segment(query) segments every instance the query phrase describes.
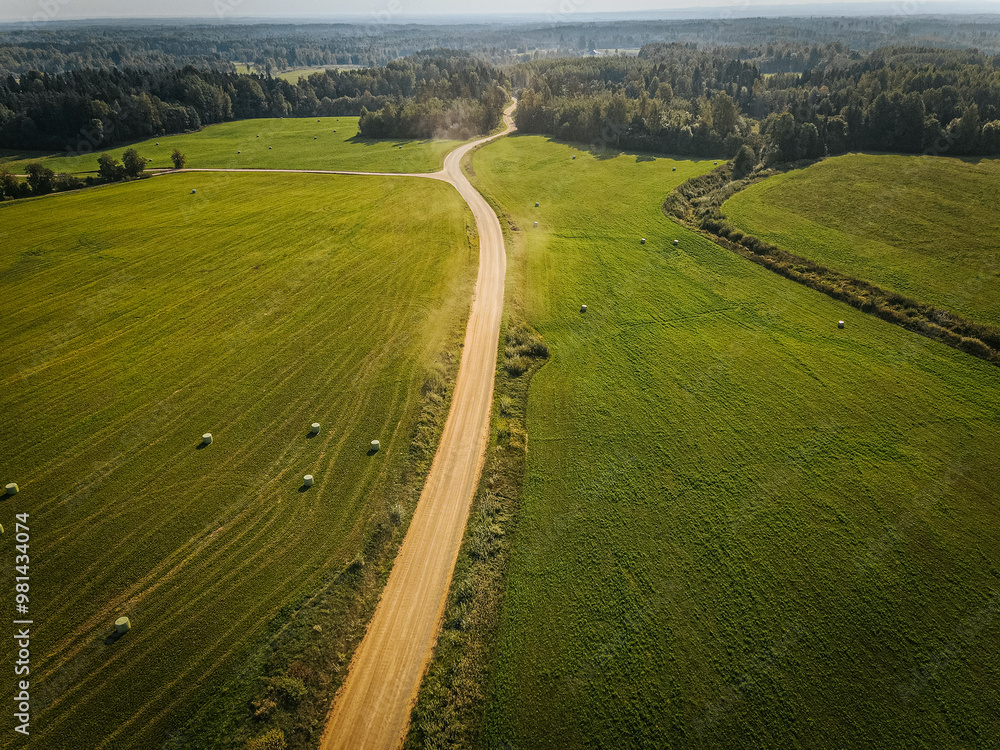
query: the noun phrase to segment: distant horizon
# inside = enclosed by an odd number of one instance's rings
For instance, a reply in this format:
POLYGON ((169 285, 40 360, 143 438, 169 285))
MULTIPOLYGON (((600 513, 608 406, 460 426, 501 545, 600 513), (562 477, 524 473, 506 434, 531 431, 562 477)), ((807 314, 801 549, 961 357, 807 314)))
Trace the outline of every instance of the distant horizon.
POLYGON ((480 0, 362 0, 344 11, 333 10, 321 0, 290 0, 284 5, 293 8, 285 13, 268 12, 273 4, 259 0, 175 0, 173 13, 143 13, 140 0, 10 0, 0 10, 0 25, 79 23, 163 23, 216 21, 230 23, 378 23, 382 24, 516 22, 584 23, 600 20, 673 20, 722 18, 902 16, 1000 15, 1000 0, 969 2, 962 0, 899 0, 892 2, 877 0, 857 0, 845 3, 832 3, 825 0, 797 0, 756 5, 749 0, 708 0, 707 4, 692 5, 686 0, 665 4, 660 0, 632 0, 632 8, 608 7, 609 0, 523 0, 504 3, 504 12, 498 12, 480 0))

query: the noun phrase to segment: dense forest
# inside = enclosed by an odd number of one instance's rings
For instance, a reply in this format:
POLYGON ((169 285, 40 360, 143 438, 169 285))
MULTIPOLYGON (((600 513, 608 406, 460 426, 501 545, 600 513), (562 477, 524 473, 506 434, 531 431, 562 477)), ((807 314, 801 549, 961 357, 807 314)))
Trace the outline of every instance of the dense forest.
POLYGON ((0 147, 83 152, 162 134, 195 130, 206 124, 256 117, 354 115, 366 114, 366 126, 372 135, 387 135, 391 132, 416 136, 464 137, 494 127, 507 97, 501 88, 510 86, 505 73, 464 52, 433 50, 371 69, 318 71, 294 84, 278 78, 193 68, 84 70, 54 75, 32 72, 0 82, 0 147), (385 114, 369 118, 366 113, 381 110, 385 114))
MULTIPOLYGON (((494 128, 509 94, 520 96, 516 122, 521 132, 545 134, 594 146, 731 158, 738 156, 737 170, 860 149, 911 153, 992 154, 1000 152, 1000 54, 922 46, 892 46, 864 52, 842 41, 813 44, 797 41, 713 45, 690 42, 651 42, 632 54, 601 54, 591 47, 602 42, 580 33, 574 56, 499 63, 465 51, 436 48, 391 61, 380 67, 318 70, 294 83, 265 73, 237 73, 226 58, 271 52, 276 27, 263 25, 246 39, 215 42, 211 66, 156 64, 205 48, 184 39, 202 27, 182 27, 176 38, 153 35, 145 49, 145 66, 98 65, 54 74, 33 70, 0 79, 0 148, 87 152, 163 134, 195 130, 207 124, 257 117, 358 115, 362 134, 371 137, 468 137, 494 128)), ((98 29, 87 54, 125 61, 130 53, 107 44, 140 45, 124 28, 98 29)), ((560 43, 587 26, 626 44, 643 37, 631 21, 599 25, 560 25, 560 43)), ((432 27, 396 27, 380 39, 415 39, 432 27)), ((280 61, 315 62, 305 41, 293 54, 281 46, 280 61)), ((784 18, 777 27, 786 36, 808 37, 813 31, 784 18)), ((838 19, 848 37, 863 30, 870 19, 838 19)), ((479 27, 478 34, 517 34, 517 27, 479 27)), ((742 35, 755 37, 758 26, 743 21, 732 24, 742 35)), ((320 45, 321 29, 295 32, 320 45)), ((706 29, 704 22, 674 22, 674 35, 688 23, 706 29)), ((944 30, 966 29, 965 25, 944 23, 944 30)), ((920 18, 905 21, 915 29, 922 29, 920 18)), ((379 54, 391 54, 395 47, 383 46, 379 54)), ((813 19, 821 30, 828 19, 813 19)))
POLYGON ((732 49, 658 44, 645 46, 636 58, 622 57, 530 62, 512 72, 514 84, 524 89, 515 118, 521 132, 540 133, 605 146, 683 154, 734 157, 746 146, 743 161, 785 162, 860 149, 913 153, 992 154, 1000 152, 1000 57, 975 52, 919 48, 887 48, 863 56, 849 51, 845 45, 834 43, 810 49, 804 72, 764 74, 762 62, 780 59, 788 52, 772 44, 741 59, 732 49))
POLYGON ((218 23, 129 24, 70 24, 48 19, 43 10, 34 24, 0 26, 0 79, 35 71, 51 74, 88 69, 142 69, 195 67, 236 73, 238 63, 250 64, 267 76, 287 69, 343 65, 377 67, 425 49, 444 48, 472 51, 490 63, 507 63, 547 57, 580 56, 594 51, 636 50, 649 43, 674 42, 746 47, 736 53, 742 59, 754 49, 777 43, 786 53, 761 65, 762 72, 801 72, 807 67, 810 48, 837 41, 854 50, 869 51, 885 46, 917 45, 956 49, 975 48, 991 53, 1000 52, 1000 23, 995 16, 958 16, 951 18, 894 14, 886 17, 827 18, 728 18, 724 9, 709 19, 581 21, 582 3, 553 4, 553 12, 534 23, 434 24, 404 24, 388 11, 371 14, 367 23, 315 24, 234 23, 222 11, 218 23))

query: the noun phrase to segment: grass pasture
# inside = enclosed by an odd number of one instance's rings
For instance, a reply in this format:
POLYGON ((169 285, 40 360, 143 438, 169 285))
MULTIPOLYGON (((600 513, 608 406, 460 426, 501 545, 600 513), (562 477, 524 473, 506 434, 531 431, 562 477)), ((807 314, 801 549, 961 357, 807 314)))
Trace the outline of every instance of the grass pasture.
MULTIPOLYGON (((433 172, 442 168, 444 156, 460 142, 444 140, 366 139, 358 135, 358 117, 329 117, 325 118, 271 118, 247 120, 210 125, 195 133, 160 136, 132 145, 144 158, 151 159, 146 169, 172 169, 171 153, 178 148, 187 158, 186 166, 190 168, 307 169, 388 172, 433 172)), ((12 171, 22 172, 27 163, 38 160, 57 173, 97 173, 97 157, 105 150, 99 149, 80 155, 6 153, 6 163, 12 171)), ((106 150, 119 159, 127 146, 106 150)))
MULTIPOLYGON (((32 745, 47 748, 147 748, 213 744, 197 736, 178 735, 195 709, 232 686, 246 652, 285 609, 355 560, 366 537, 399 497, 425 377, 466 319, 478 259, 471 214, 452 187, 432 180, 310 175, 186 174, 0 205, 0 317, 6 354, 0 368, 0 407, 6 427, 0 435, 0 473, 22 491, 0 506, 1 523, 12 533, 15 513, 31 513, 32 745), (105 643, 116 617, 130 615, 133 630, 115 644, 105 643), (213 445, 197 448, 204 432, 214 433, 213 445), (372 438, 382 440, 379 454, 366 452, 372 438), (307 436, 312 421, 323 424, 318 437, 307 436), (316 476, 315 487, 302 489, 304 474, 316 476)), ((12 664, 12 641, 7 638, 0 654, 12 664)))
POLYGON ((551 359, 532 379, 527 410, 527 470, 510 568, 483 745, 492 748, 701 748, 992 747, 1000 729, 1000 536, 995 521, 1000 505, 994 475, 1000 441, 1000 378, 987 363, 853 310, 819 293, 787 281, 665 219, 659 206, 670 188, 710 166, 644 157, 600 158, 542 138, 522 136, 499 140, 476 154, 477 186, 507 212, 523 260, 509 269, 508 295, 550 347, 551 359))
POLYGON ((321 73, 327 70, 355 70, 363 68, 365 66, 354 64, 333 64, 303 68, 296 68, 276 74, 276 77, 296 84, 301 78, 305 78, 315 73, 321 73))
POLYGON ((925 156, 850 154, 825 160, 807 168, 771 177, 728 199, 722 210, 736 227, 793 253, 896 292, 994 327, 1000 326, 1000 217, 995 196, 1000 188, 1000 160, 970 160, 925 156))
MULTIPOLYGON (((352 70, 361 68, 364 66, 353 64, 331 64, 327 65, 297 68, 293 68, 282 72, 274 74, 274 77, 294 83, 296 83, 302 78, 318 72, 323 72, 327 70, 352 70)), ((264 71, 254 64, 248 63, 236 63, 236 72, 250 75, 255 74, 262 74, 264 71)))

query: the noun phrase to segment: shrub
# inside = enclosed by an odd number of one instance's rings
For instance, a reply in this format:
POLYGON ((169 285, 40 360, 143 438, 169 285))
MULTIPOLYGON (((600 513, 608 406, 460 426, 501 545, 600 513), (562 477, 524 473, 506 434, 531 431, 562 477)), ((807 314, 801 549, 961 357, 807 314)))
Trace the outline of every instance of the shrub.
POLYGON ((99 167, 98 171, 100 179, 105 182, 113 182, 123 179, 125 175, 124 167, 113 157, 107 153, 103 153, 98 158, 98 163, 99 167))
POLYGON ((505 420, 501 420, 498 426, 497 435, 497 442, 501 444, 509 442, 511 435, 509 423, 505 420))
POLYGON ((280 675, 271 678, 269 682, 271 689, 277 697, 284 702, 291 704, 296 704, 309 693, 302 679, 285 675, 280 675))
POLYGON ((363 553, 359 551, 352 560, 348 567, 348 571, 357 571, 364 567, 365 561, 363 553))
POLYGON ((254 714, 254 718, 260 720, 266 720, 277 707, 277 703, 272 696, 267 696, 263 698, 253 701, 254 714))
POLYGON ((122 159, 123 161, 122 167, 125 176, 134 178, 139 176, 144 172, 146 164, 146 159, 138 154, 136 148, 129 148, 124 151, 122 159))
POLYGON ((36 162, 32 162, 26 166, 27 180, 33 194, 38 195, 43 195, 53 191, 55 184, 55 176, 53 171, 36 162))
POLYGON ((425 377, 424 383, 422 387, 422 392, 425 397, 431 394, 443 397, 447 391, 447 384, 441 372, 436 369, 432 369, 425 377))
POLYGON ((79 189, 83 187, 87 184, 83 179, 67 174, 60 174, 55 176, 54 189, 58 192, 79 189))
POLYGON ((505 364, 506 370, 511 377, 518 377, 529 369, 529 361, 524 357, 519 355, 508 359, 505 364))
POLYGON ((510 415, 513 409, 513 399, 508 395, 502 395, 499 400, 499 409, 501 414, 506 416, 510 415))
POLYGON ((274 728, 262 735, 247 742, 246 750, 286 750, 287 746, 283 732, 278 728, 274 728))
POLYGON ((537 358, 548 358, 550 353, 547 344, 537 337, 528 345, 527 352, 531 356, 537 358))
POLYGON ((988 359, 992 353, 989 347, 980 340, 976 338, 965 337, 961 337, 957 348, 965 352, 981 358, 988 359))

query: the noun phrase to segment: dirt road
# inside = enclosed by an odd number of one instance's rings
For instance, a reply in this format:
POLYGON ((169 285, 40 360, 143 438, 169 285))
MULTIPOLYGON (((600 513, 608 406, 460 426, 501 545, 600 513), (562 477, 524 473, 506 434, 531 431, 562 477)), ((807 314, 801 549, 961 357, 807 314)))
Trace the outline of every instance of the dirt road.
POLYGON ((502 313, 506 262, 502 232, 496 214, 460 170, 461 159, 474 147, 514 131, 512 115, 516 102, 504 111, 505 130, 493 136, 465 144, 447 155, 442 171, 434 173, 385 173, 330 170, 193 168, 162 172, 273 172, 437 178, 454 186, 472 210, 480 240, 480 263, 457 381, 442 437, 412 520, 376 610, 329 713, 320 746, 321 750, 395 750, 404 740, 419 686, 437 637, 458 552, 479 478, 488 437, 499 331, 502 313))
MULTIPOLYGON (((487 440, 504 291, 505 253, 501 228, 494 212, 461 172, 460 161, 467 152, 489 138, 457 148, 446 157, 443 171, 429 176, 444 180, 455 186, 473 211, 480 239, 480 264, 457 382, 442 438, 410 525, 371 623, 350 665, 349 673, 333 704, 320 745, 322 750, 396 749, 404 739, 419 685, 437 637, 453 570, 478 481, 487 440)), ((506 129, 500 135, 513 131, 512 105, 505 114, 506 129)))

